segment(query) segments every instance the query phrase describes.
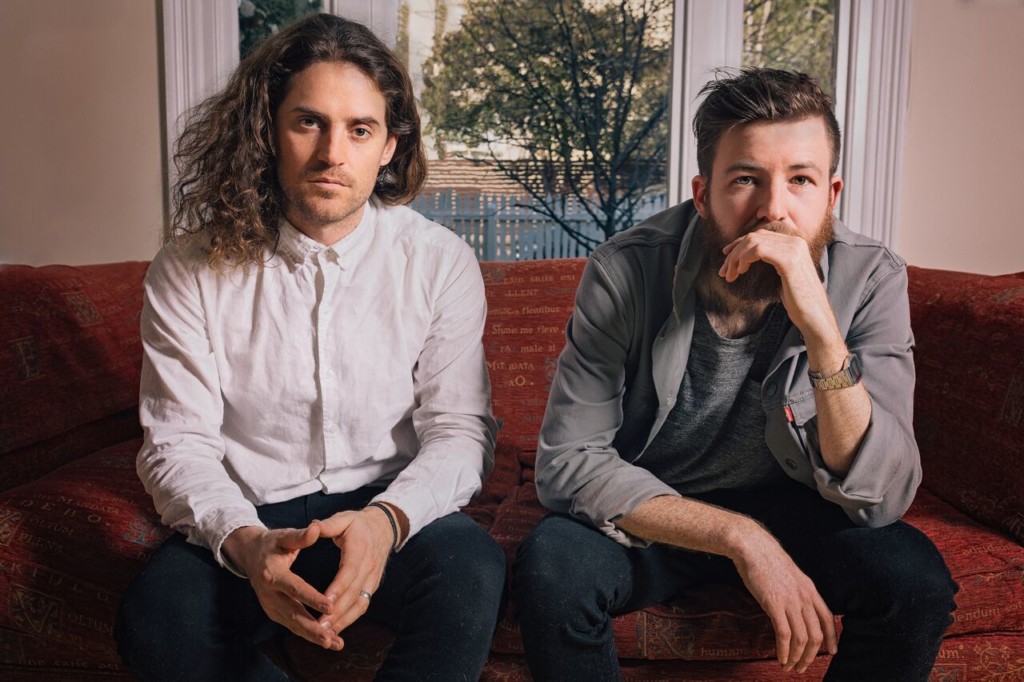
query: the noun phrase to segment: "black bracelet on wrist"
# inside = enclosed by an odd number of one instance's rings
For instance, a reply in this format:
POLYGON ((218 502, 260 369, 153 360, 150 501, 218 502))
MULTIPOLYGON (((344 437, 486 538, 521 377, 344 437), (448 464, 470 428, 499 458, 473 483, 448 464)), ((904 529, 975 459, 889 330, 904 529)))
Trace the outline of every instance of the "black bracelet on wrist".
POLYGON ((387 506, 380 502, 372 502, 367 505, 367 507, 375 507, 384 512, 391 526, 393 533, 393 543, 391 551, 395 553, 399 542, 399 533, 396 521, 391 511, 387 506))

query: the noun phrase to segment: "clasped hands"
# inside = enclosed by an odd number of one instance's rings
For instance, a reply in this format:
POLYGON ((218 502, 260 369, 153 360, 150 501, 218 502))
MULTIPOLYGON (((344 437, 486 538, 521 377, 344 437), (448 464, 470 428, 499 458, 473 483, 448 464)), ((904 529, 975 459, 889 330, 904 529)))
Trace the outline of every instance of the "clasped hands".
POLYGON ((370 601, 366 595, 376 593, 395 539, 386 515, 377 508, 369 507, 360 511, 344 511, 323 520, 316 520, 304 529, 269 529, 253 526, 235 529, 224 542, 224 551, 250 582, 262 607, 269 617, 295 634, 326 649, 341 650, 345 644, 339 634, 367 611, 370 601), (322 594, 290 570, 300 552, 322 539, 331 539, 341 551, 340 568, 322 594), (306 607, 322 615, 313 617, 306 607))

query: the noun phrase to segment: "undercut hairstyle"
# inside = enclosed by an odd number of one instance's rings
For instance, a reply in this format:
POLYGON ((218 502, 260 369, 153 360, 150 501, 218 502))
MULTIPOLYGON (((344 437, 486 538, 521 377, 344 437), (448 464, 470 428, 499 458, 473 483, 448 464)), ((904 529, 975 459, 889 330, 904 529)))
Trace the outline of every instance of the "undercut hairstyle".
POLYGON ((723 77, 730 72, 724 71, 702 88, 699 94, 707 96, 699 106, 693 120, 693 131, 696 139, 698 168, 701 175, 710 182, 712 166, 718 143, 723 134, 737 126, 755 122, 775 122, 794 121, 810 118, 821 118, 825 124, 831 153, 830 175, 835 175, 841 150, 841 134, 833 109, 833 100, 823 91, 815 80, 806 74, 767 68, 745 68, 730 77, 723 77))
POLYGON ((316 14, 295 23, 265 40, 237 67, 225 88, 192 110, 175 148, 174 160, 178 174, 172 193, 173 203, 171 241, 199 235, 210 242, 205 246, 210 265, 263 265, 276 248, 285 203, 276 175, 274 117, 288 90, 290 77, 317 62, 350 62, 372 79, 386 101, 386 132, 398 139, 391 161, 380 171, 374 192, 383 203, 393 206, 408 203, 416 196, 426 179, 427 165, 421 137, 420 122, 408 73, 392 52, 365 26, 330 14, 316 14))

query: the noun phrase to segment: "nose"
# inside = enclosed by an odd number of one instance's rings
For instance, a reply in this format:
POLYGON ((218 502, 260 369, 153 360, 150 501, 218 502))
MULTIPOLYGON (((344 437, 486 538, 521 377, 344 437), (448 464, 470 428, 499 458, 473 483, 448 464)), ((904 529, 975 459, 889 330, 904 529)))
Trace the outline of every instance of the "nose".
POLYGON ((759 204, 758 215, 759 220, 766 223, 784 221, 788 216, 787 203, 787 188, 784 182, 772 181, 764 186, 759 204))
POLYGON ((341 130, 332 128, 325 131, 320 137, 317 152, 318 159, 329 166, 336 166, 344 164, 347 158, 347 139, 341 130))

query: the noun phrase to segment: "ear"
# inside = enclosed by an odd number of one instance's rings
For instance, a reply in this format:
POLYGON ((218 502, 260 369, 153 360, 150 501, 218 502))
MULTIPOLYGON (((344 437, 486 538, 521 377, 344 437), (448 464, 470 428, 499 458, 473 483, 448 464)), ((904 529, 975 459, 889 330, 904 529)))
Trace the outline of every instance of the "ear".
POLYGON ((707 219, 706 206, 708 190, 708 184, 704 176, 698 175, 691 180, 691 186, 694 203, 700 216, 707 219))
POLYGON ((397 135, 389 134, 388 139, 383 150, 379 164, 382 167, 387 165, 391 161, 397 145, 397 135))
POLYGON ((835 207, 844 184, 842 178, 837 175, 831 178, 830 183, 830 205, 835 207))

